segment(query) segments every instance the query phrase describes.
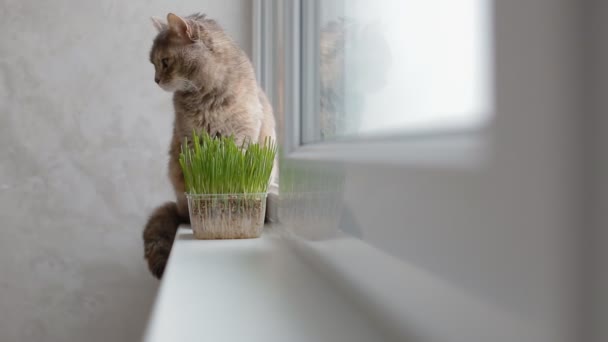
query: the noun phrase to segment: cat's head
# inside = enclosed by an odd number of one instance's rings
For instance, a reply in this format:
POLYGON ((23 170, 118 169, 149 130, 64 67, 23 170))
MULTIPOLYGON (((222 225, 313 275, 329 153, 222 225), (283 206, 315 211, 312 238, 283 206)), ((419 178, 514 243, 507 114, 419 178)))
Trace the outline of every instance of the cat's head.
POLYGON ((171 92, 192 90, 201 88, 201 78, 206 82, 212 81, 218 72, 213 53, 213 45, 215 36, 222 33, 214 32, 206 26, 204 15, 195 15, 184 18, 169 12, 166 23, 159 18, 153 17, 152 22, 158 33, 154 41, 150 54, 150 62, 155 66, 155 81, 163 90, 171 92))

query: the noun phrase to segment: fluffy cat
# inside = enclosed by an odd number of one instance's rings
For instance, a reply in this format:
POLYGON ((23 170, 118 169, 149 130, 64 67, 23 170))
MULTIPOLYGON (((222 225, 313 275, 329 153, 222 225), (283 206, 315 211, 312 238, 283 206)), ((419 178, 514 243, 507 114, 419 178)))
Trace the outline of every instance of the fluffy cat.
POLYGON ((184 179, 178 160, 181 145, 185 137, 191 136, 193 129, 198 132, 205 130, 211 135, 234 136, 237 142, 248 141, 254 142, 263 141, 267 136, 275 140, 275 122, 270 104, 256 81, 252 65, 245 53, 233 42, 216 22, 199 13, 182 18, 169 12, 166 23, 157 18, 151 18, 158 32, 150 53, 150 60, 155 66, 155 81, 163 90, 174 93, 173 100, 175 115, 172 139, 169 150, 169 176, 176 195, 176 201, 166 203, 154 210, 145 227, 143 234, 145 254, 150 271, 158 278, 162 276, 179 223, 189 223, 187 202, 184 195, 185 189, 184 179))

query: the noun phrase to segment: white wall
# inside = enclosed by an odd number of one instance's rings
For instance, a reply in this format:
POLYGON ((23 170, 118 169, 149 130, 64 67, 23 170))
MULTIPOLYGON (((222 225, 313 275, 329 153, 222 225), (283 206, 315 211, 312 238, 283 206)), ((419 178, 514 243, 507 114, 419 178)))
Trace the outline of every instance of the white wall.
POLYGON ((84 0, 40 1, 0 0, 0 223, 0 341, 134 341, 140 338, 158 283, 149 275, 143 259, 141 233, 147 214, 157 205, 172 197, 166 174, 167 149, 172 127, 172 111, 170 95, 161 91, 153 81, 153 67, 148 61, 148 52, 155 33, 149 19, 151 15, 164 16, 169 10, 183 15, 197 11, 206 12, 220 21, 246 51, 250 51, 251 4, 246 0, 185 0, 173 5, 165 1, 106 1, 84 0))

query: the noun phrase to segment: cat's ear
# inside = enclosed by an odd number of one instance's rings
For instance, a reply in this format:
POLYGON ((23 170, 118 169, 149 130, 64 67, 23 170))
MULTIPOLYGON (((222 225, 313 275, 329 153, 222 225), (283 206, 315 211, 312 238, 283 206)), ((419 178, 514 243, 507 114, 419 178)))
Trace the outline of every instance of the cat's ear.
POLYGON ((158 32, 165 30, 167 28, 167 24, 163 22, 161 18, 154 16, 150 18, 154 27, 155 27, 158 32))
POLYGON ((183 38, 187 39, 192 40, 192 32, 187 22, 182 18, 170 12, 167 16, 167 20, 169 28, 172 32, 183 38))

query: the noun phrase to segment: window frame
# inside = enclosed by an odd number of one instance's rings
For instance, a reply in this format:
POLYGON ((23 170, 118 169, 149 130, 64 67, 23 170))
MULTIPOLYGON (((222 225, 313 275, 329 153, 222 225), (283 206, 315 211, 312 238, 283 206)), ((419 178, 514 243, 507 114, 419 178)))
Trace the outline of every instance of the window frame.
MULTIPOLYGON (((267 93, 274 109, 282 158, 287 161, 313 160, 352 163, 375 163, 381 165, 424 166, 432 165, 443 168, 476 168, 490 156, 492 123, 493 118, 474 128, 457 127, 451 129, 428 132, 399 132, 395 134, 385 134, 310 143, 303 144, 303 124, 315 125, 314 121, 302 119, 305 113, 318 112, 318 73, 304 73, 306 63, 318 66, 318 33, 310 29, 318 22, 319 0, 253 0, 253 63, 261 86, 267 93)), ((490 72, 489 84, 494 86, 494 79, 490 72)), ((493 62, 493 56, 488 56, 489 60, 493 62)), ((494 67, 490 61, 490 71, 494 67)))

